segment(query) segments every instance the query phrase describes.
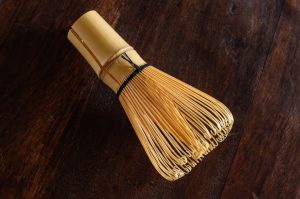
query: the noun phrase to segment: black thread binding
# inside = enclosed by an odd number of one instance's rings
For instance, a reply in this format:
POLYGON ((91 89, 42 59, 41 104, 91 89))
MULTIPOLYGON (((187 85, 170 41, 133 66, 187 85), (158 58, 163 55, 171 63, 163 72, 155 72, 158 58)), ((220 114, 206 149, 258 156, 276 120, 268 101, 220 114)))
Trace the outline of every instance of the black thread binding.
POLYGON ((124 53, 121 57, 133 66, 135 69, 121 85, 118 90, 117 93, 117 97, 119 97, 119 96, 128 83, 139 73, 148 66, 150 65, 148 64, 146 64, 139 66, 134 63, 126 53, 124 53))

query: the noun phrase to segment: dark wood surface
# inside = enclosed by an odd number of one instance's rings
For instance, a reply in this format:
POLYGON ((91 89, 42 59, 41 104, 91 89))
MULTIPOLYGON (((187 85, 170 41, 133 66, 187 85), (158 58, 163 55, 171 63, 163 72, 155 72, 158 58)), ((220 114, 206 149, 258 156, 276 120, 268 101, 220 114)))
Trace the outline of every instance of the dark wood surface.
POLYGON ((168 1, 112 0, 75 1, 51 0, 38 1, 28 0, 0 0, 0 198, 89 198, 226 198, 230 199, 251 198, 300 198, 300 6, 300 2, 295 0, 204 0, 168 1), (158 175, 146 156, 120 104, 114 94, 98 80, 89 66, 67 40, 66 35, 69 27, 76 18, 90 9, 95 9, 150 63, 172 75, 192 85, 224 102, 233 112, 235 119, 234 127, 229 137, 188 175, 174 183, 166 181, 158 175))

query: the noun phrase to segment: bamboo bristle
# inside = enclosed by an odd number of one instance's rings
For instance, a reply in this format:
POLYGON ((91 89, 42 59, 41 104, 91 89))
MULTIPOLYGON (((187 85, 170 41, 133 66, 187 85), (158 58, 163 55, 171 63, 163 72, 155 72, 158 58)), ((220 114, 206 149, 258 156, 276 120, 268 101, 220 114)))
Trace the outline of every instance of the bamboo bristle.
POLYGON ((166 179, 172 181, 181 177, 187 173, 207 154, 226 138, 233 124, 233 117, 230 111, 220 102, 208 95, 177 79, 151 66, 147 68, 134 77, 127 85, 119 97, 119 99, 139 139, 151 162, 158 172, 166 179))

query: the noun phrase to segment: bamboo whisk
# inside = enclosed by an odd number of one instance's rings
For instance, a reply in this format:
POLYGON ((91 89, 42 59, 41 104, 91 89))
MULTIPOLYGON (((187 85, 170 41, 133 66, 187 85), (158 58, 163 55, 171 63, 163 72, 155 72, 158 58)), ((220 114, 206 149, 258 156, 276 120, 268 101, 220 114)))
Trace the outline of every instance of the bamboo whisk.
POLYGON ((68 34, 68 38, 90 64, 100 79, 112 89, 117 95, 145 151, 156 170, 166 179, 172 181, 178 179, 188 172, 207 154, 226 138, 233 125, 233 116, 226 106, 212 97, 146 63, 137 53, 134 49, 125 42, 104 20, 96 11, 89 11, 78 19, 72 26, 68 34))

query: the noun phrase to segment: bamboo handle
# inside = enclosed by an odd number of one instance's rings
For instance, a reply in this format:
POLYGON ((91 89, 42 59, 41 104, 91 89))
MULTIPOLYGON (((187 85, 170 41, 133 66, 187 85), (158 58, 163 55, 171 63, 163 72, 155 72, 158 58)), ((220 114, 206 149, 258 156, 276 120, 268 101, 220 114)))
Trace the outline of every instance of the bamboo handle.
POLYGON ((69 31, 67 36, 70 41, 77 49, 91 66, 99 78, 113 90, 116 92, 124 80, 131 73, 133 69, 131 65, 123 61, 120 57, 121 54, 126 53, 138 66, 146 63, 131 46, 95 11, 93 10, 84 14, 74 23, 69 31))

